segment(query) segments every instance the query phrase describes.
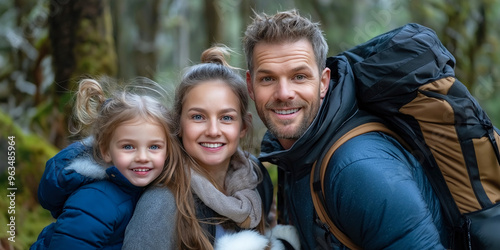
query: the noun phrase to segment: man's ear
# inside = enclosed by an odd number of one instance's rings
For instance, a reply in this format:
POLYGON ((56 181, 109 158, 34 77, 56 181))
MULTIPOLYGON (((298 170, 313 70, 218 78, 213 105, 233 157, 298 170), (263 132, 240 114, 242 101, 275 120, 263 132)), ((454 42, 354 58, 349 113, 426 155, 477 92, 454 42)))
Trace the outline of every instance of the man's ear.
POLYGON ((329 87, 330 79, 330 75, 331 71, 327 66, 323 71, 321 75, 320 90, 320 98, 322 99, 325 97, 329 87))
POLYGON ((247 88, 250 98, 255 101, 255 99, 253 91, 253 85, 251 77, 251 74, 249 70, 247 70, 246 73, 246 78, 247 88))

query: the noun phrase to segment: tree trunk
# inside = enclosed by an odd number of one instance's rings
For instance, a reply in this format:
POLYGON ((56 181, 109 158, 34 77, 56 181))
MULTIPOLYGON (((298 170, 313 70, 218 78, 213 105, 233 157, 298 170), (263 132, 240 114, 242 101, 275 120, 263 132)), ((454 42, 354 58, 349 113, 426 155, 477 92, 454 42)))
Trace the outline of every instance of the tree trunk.
POLYGON ((115 41, 115 45, 117 57, 117 79, 128 79, 136 75, 135 69, 135 65, 130 62, 130 60, 125 60, 125 58, 131 58, 131 47, 132 39, 126 36, 130 33, 131 27, 129 18, 128 7, 128 1, 110 1, 111 10, 111 14, 113 21, 113 36, 115 41))
POLYGON ((218 10, 217 1, 215 0, 205 0, 205 17, 207 28, 206 26, 207 32, 207 43, 205 47, 208 48, 214 44, 214 43, 218 43, 221 42, 222 34, 220 27, 220 18, 219 16, 220 10, 218 10))
POLYGON ((55 75, 55 82, 53 98, 53 108, 52 117, 47 118, 50 123, 50 139, 57 147, 64 147, 67 143, 67 126, 71 112, 69 105, 70 96, 76 89, 76 83, 84 76, 97 77, 101 75, 108 75, 114 77, 116 73, 116 57, 112 33, 112 26, 109 8, 107 0, 50 0, 49 30, 55 75))
POLYGON ((135 22, 136 20, 139 35, 135 43, 134 50, 135 55, 134 60, 138 76, 142 76, 150 78, 154 78, 156 72, 157 58, 156 35, 157 37, 159 20, 160 0, 149 0, 147 1, 138 1, 137 4, 140 4, 140 8, 135 13, 135 22))

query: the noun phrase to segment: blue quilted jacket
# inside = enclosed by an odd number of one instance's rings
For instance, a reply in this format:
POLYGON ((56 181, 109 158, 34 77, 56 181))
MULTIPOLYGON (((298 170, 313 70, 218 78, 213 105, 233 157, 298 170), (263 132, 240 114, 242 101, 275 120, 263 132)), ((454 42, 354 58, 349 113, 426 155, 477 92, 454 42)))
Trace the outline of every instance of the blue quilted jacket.
MULTIPOLYGON (((381 132, 371 132, 354 138, 343 144, 330 159, 325 177, 325 207, 335 225, 355 243, 365 249, 443 249, 448 246, 449 233, 444 223, 440 203, 419 162, 393 138, 381 132)), ((295 225, 299 232, 303 249, 347 249, 319 221, 312 202, 310 180, 312 165, 327 150, 328 146, 343 129, 362 119, 370 119, 371 114, 359 109, 356 97, 355 78, 347 57, 341 55, 328 59, 327 65, 331 70, 331 79, 328 92, 315 119, 303 136, 288 150, 283 149, 275 137, 268 132, 262 141, 259 159, 264 162, 270 162, 278 166, 278 213, 279 223, 295 225)))
POLYGON ((125 229, 132 215, 137 201, 143 189, 133 186, 115 167, 103 168, 93 161, 90 154, 90 150, 79 142, 70 145, 48 161, 39 188, 38 194, 41 205, 52 213, 56 221, 43 229, 36 241, 30 249, 121 249, 124 236, 125 229))

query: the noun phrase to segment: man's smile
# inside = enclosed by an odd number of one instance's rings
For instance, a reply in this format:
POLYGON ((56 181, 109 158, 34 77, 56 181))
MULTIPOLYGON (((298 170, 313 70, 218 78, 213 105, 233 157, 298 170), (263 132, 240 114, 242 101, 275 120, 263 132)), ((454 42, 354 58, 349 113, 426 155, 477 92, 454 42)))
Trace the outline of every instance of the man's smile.
POLYGON ((280 115, 287 115, 295 113, 299 111, 300 109, 298 108, 294 108, 296 109, 273 109, 273 113, 274 112, 280 115))

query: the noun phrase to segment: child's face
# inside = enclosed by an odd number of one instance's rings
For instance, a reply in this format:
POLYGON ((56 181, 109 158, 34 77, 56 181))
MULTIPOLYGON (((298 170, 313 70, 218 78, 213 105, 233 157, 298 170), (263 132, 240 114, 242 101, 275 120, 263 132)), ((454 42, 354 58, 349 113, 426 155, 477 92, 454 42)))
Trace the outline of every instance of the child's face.
POLYGON ((119 171, 134 185, 139 187, 143 187, 149 184, 159 176, 163 169, 166 158, 166 152, 167 142, 165 133, 162 127, 158 124, 149 122, 142 119, 136 119, 129 122, 120 124, 114 131, 108 150, 102 153, 104 160, 109 163, 112 162, 119 171))
POLYGON ((198 164, 210 172, 215 171, 226 171, 229 165, 230 158, 236 151, 238 147, 240 138, 244 137, 246 130, 244 127, 238 98, 227 85, 219 81, 209 81, 200 84, 190 90, 185 97, 185 100, 182 107, 181 122, 181 136, 184 147, 187 153, 196 160, 198 164))

